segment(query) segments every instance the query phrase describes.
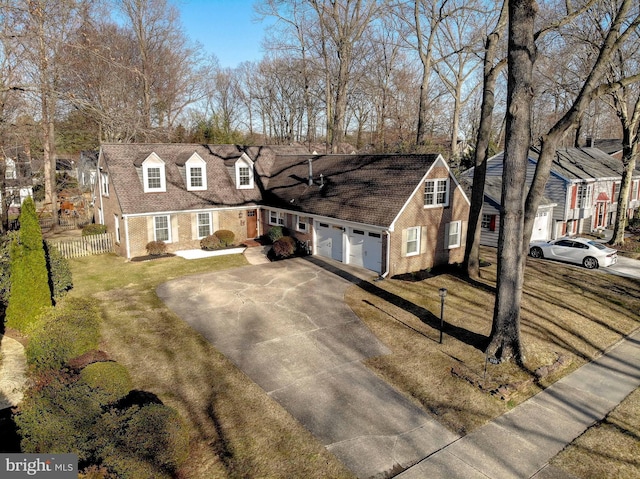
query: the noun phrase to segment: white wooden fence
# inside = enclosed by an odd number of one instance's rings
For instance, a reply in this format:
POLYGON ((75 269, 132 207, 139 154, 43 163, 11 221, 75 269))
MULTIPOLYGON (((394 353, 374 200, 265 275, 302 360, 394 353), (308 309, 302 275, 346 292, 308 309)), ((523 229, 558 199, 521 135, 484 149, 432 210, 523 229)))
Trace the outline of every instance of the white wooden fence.
POLYGON ((109 253, 114 251, 114 242, 112 233, 103 233, 105 234, 90 235, 72 239, 47 240, 48 245, 56 247, 65 258, 73 258, 100 254, 109 253))

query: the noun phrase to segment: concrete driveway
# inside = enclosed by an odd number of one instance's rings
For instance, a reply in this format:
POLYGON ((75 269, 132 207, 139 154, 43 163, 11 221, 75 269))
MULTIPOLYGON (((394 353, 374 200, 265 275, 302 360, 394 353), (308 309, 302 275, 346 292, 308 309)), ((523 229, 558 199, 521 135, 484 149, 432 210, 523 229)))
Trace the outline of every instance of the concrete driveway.
POLYGON ((601 268, 601 270, 612 274, 616 274, 622 276, 634 279, 640 279, 640 260, 629 258, 618 254, 618 260, 616 264, 606 268, 601 268))
POLYGON ((157 290, 159 297, 177 314, 199 332, 298 420, 360 478, 387 477, 412 465, 458 438, 360 364, 363 359, 388 353, 387 349, 344 303, 344 291, 351 283, 303 259, 284 261, 186 277, 163 284, 157 290))

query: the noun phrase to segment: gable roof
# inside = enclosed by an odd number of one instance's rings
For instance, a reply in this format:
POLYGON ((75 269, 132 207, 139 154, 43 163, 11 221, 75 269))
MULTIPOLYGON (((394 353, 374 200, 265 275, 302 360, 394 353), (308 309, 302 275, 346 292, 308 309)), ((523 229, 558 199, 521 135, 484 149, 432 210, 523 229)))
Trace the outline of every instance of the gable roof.
MULTIPOLYGON (((123 214, 138 214, 169 211, 185 211, 222 206, 255 205, 261 198, 260 189, 235 189, 235 175, 230 175, 228 169, 233 167, 235 160, 240 157, 245 149, 234 145, 166 144, 106 144, 101 147, 101 165, 106 165, 110 183, 117 195, 123 214), (166 192, 160 193, 144 193, 142 178, 142 162, 154 152, 165 162, 166 192), (206 162, 207 189, 199 191, 187 191, 184 164, 196 152, 206 162)), ((300 147, 251 147, 252 154, 267 164, 273 161, 277 151, 305 151, 300 147)))
MULTIPOLYGON (((557 151, 551 167, 552 172, 568 180, 586 180, 610 178, 621 178, 623 170, 623 166, 621 161, 611 156, 598 148, 564 148, 557 151)), ((531 147, 529 154, 530 157, 537 160, 539 155, 539 151, 531 147)), ((633 176, 640 175, 640 170, 636 169, 633 176)))
POLYGON ((264 199, 266 204, 310 214, 372 225, 389 227, 432 165, 440 156, 436 154, 420 155, 409 155, 330 155, 280 156, 273 165, 264 199), (309 185, 309 158, 312 158, 313 184, 309 185))
POLYGON ((437 154, 421 155, 312 155, 301 146, 275 146, 245 147, 233 145, 167 144, 104 144, 101 149, 100 165, 108 171, 110 186, 116 194, 123 214, 140 214, 173 211, 190 211, 215 207, 252 206, 260 204, 309 214, 388 228, 436 161, 441 157, 437 154), (165 164, 166 192, 144 192, 142 164, 154 152, 165 164), (195 152, 206 162, 207 190, 187 191, 185 163, 195 152), (244 155, 254 162, 256 187, 252 189, 237 189, 235 183, 235 162, 244 155), (309 186, 309 159, 312 160, 313 184, 309 186))
POLYGON ((601 150, 610 155, 612 155, 616 153, 621 152, 623 148, 621 139, 594 139, 593 142, 593 146, 601 150))

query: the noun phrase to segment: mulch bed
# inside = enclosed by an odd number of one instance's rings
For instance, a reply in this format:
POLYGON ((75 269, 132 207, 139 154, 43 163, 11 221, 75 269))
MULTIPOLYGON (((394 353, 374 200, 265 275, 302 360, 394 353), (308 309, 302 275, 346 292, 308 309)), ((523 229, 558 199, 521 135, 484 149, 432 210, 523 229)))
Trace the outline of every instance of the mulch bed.
POLYGON ((165 258, 173 257, 177 256, 175 254, 171 253, 164 253, 166 254, 154 255, 150 255, 142 256, 131 258, 130 262, 131 261, 134 262, 138 262, 147 261, 165 258))

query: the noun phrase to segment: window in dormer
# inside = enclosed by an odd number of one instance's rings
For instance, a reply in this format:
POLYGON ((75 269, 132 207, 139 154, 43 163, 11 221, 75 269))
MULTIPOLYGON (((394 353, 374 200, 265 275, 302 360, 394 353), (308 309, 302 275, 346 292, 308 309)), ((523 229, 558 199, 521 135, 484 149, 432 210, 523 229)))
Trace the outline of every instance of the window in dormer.
POLYGON ((185 164, 187 173, 187 190, 191 191, 206 190, 207 186, 206 177, 206 164, 202 158, 196 153, 194 153, 185 164))
POLYGON ((144 192, 166 192, 166 187, 165 164, 155 153, 153 153, 146 158, 142 164, 143 168, 143 172, 144 192))
POLYGON ((237 160, 235 165, 236 177, 236 185, 237 189, 252 189, 254 186, 253 163, 246 157, 244 156, 237 160))

